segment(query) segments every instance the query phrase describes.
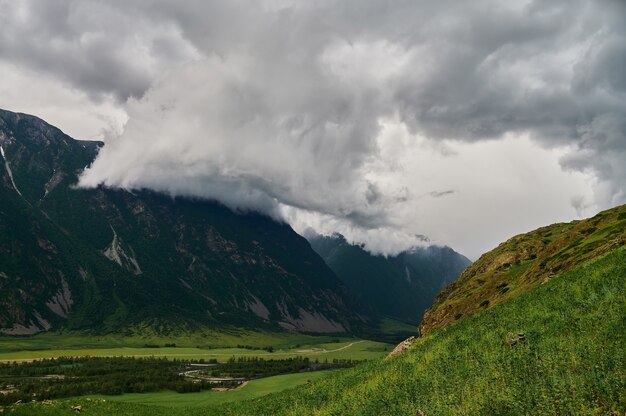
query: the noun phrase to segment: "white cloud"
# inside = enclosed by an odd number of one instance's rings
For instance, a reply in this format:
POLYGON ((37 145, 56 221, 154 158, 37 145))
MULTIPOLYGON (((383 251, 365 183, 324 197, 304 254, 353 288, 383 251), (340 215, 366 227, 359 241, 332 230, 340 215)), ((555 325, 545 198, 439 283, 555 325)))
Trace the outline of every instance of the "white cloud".
POLYGON ((85 92, 67 86, 48 74, 33 70, 19 67, 10 63, 0 61, 0 71, 2 75, 0 83, 0 107, 7 110, 33 114, 60 128, 67 134, 78 139, 102 139, 107 131, 111 134, 118 134, 122 132, 127 116, 123 108, 118 105, 112 97, 103 97, 95 102, 85 92))
POLYGON ((365 230, 341 219, 293 209, 285 209, 285 215, 300 233, 310 227, 323 234, 338 232, 344 234, 349 241, 365 243, 368 250, 379 253, 394 253, 421 242, 415 235, 427 235, 432 243, 450 245, 473 259, 511 236, 548 224, 592 214, 597 207, 592 204, 597 183, 593 176, 576 171, 563 171, 558 164, 560 159, 568 150, 564 148, 545 149, 538 146, 527 137, 509 136, 501 140, 484 141, 476 143, 446 142, 446 151, 442 152, 427 139, 411 135, 401 123, 389 119, 377 139, 380 148, 380 157, 375 166, 370 166, 370 175, 377 178, 377 186, 396 196, 396 202, 390 205, 386 213, 389 225, 365 230), (578 201, 575 208, 573 200, 578 201))

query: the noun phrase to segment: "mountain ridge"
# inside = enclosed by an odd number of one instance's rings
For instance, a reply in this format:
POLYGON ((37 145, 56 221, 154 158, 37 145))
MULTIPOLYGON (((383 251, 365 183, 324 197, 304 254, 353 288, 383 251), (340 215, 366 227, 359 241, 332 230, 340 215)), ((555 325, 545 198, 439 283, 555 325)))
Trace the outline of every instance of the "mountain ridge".
POLYGON ((224 327, 228 325, 308 332, 352 332, 367 320, 364 313, 358 315, 347 290, 302 237, 285 224, 255 213, 238 214, 215 202, 170 197, 145 190, 133 192, 104 188, 76 189, 78 176, 96 157, 101 142, 75 140, 37 117, 0 110, 0 143, 3 161, 0 165, 0 198, 5 201, 0 209, 0 261, 1 269, 0 327, 4 333, 29 334, 52 328, 119 330, 148 322, 159 328, 192 326, 224 327))
POLYGON ((456 278, 472 262, 449 247, 430 246, 426 247, 414 247, 392 256, 372 255, 361 246, 348 243, 341 234, 336 233, 330 236, 310 235, 308 238, 313 248, 351 291, 359 302, 369 306, 378 314, 409 323, 418 324, 421 320, 424 310, 430 306, 437 293, 456 278))

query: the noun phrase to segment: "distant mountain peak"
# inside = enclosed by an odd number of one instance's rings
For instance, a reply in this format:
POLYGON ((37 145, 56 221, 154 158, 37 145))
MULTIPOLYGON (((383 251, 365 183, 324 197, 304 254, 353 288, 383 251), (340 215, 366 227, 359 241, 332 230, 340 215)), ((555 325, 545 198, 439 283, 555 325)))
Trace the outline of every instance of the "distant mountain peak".
POLYGON ((328 236, 317 235, 309 238, 311 245, 339 277, 350 289, 356 298, 362 303, 370 306, 379 314, 411 323, 419 323, 425 309, 431 306, 432 302, 439 291, 459 276, 462 270, 472 262, 448 247, 429 246, 425 247, 417 246, 393 256, 374 255, 366 251, 362 245, 350 244, 340 234, 336 233, 328 236))

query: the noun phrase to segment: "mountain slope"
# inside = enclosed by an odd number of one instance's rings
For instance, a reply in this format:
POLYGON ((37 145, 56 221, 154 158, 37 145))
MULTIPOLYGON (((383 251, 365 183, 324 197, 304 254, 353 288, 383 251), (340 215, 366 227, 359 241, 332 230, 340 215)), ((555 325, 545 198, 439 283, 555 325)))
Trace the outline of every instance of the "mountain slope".
MULTIPOLYGON (((417 415, 521 415, 526 414, 549 415, 617 415, 626 412, 626 251, 622 243, 624 207, 618 207, 585 221, 548 227, 552 232, 563 230, 555 239, 570 239, 569 233, 594 227, 600 234, 584 244, 568 244, 548 257, 537 251, 537 258, 548 259, 541 268, 527 275, 546 283, 519 290, 518 295, 451 325, 436 329, 415 340, 409 350, 394 358, 368 363, 308 386, 253 401, 216 408, 204 414, 241 415, 245 414, 268 415, 417 415), (546 279, 553 271, 546 265, 557 266, 558 257, 562 266, 558 274, 546 279)), ((483 257, 484 270, 497 269, 498 262, 489 263, 484 259, 498 259, 501 247, 483 257)), ((534 240, 536 235, 545 236, 544 228, 515 238, 517 242, 534 240)))
POLYGON ((455 279, 472 262, 448 247, 431 246, 426 248, 417 247, 394 256, 386 257, 372 255, 359 246, 350 244, 339 234, 329 236, 313 236, 309 238, 311 245, 360 302, 370 307, 379 314, 411 323, 419 323, 425 309, 432 305, 432 301, 440 290, 455 279))
POLYGON ((484 255, 464 271, 460 278, 441 292, 437 297, 432 307, 426 313, 420 328, 422 335, 476 313, 484 309, 511 299, 548 281, 560 273, 569 270, 626 244, 626 204, 600 213, 593 217, 585 220, 550 225, 525 234, 515 236, 484 255))
POLYGON ((362 318, 355 315, 346 289, 308 244, 288 226, 256 214, 237 214, 217 203, 169 197, 145 191, 133 193, 102 188, 89 190, 73 188, 79 174, 95 157, 101 143, 76 141, 36 117, 0 111, 0 145, 2 152, 0 173, 0 333, 28 334, 60 326, 76 329, 119 330, 148 325, 161 331, 192 329, 199 325, 217 328, 229 325, 317 332, 342 332, 352 330, 362 324, 362 318))

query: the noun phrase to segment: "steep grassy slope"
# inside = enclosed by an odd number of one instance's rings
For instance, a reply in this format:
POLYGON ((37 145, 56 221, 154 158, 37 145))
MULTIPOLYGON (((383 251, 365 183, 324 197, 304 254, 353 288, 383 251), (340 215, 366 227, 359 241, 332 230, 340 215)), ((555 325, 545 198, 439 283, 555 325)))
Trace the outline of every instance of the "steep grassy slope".
POLYGON ((170 197, 144 191, 139 192, 105 189, 73 189, 79 174, 95 157, 100 144, 74 140, 36 117, 0 110, 0 200, 0 333, 25 335, 53 328, 105 331, 132 331, 146 327, 161 334, 183 333, 205 328, 245 327, 266 330, 285 329, 308 332, 336 332, 353 331, 362 324, 362 315, 357 315, 347 290, 306 241, 287 226, 260 215, 235 213, 217 203, 170 197))
POLYGON ((360 302, 371 307, 377 314, 416 324, 421 320, 425 309, 431 306, 434 298, 441 289, 456 279, 459 275, 471 262, 466 258, 448 247, 431 246, 426 248, 417 247, 394 256, 387 257, 371 254, 358 245, 349 244, 340 234, 329 236, 320 236, 308 237, 312 246, 360 302))
POLYGON ((484 255, 464 271, 458 280, 444 289, 437 297, 431 309, 426 312, 420 330, 424 334, 470 316, 482 310, 514 298, 525 292, 546 282, 560 273, 579 266, 592 259, 626 244, 626 204, 600 213, 592 218, 580 221, 556 224, 541 228, 526 234, 515 236, 484 255))
MULTIPOLYGON (((251 401, 209 408, 166 413, 193 415, 416 415, 418 410, 430 415, 623 415, 626 410, 626 249, 620 248, 585 266, 573 269, 515 298, 423 337, 407 352, 392 359, 369 362, 313 384, 251 401), (525 342, 509 345, 510 334, 525 333, 525 342)), ((115 413, 133 415, 161 414, 158 408, 106 403, 95 403, 82 400, 85 415, 101 415, 115 413)), ((17 407, 15 415, 47 414, 70 414, 68 402, 48 406, 37 404, 17 407)))

